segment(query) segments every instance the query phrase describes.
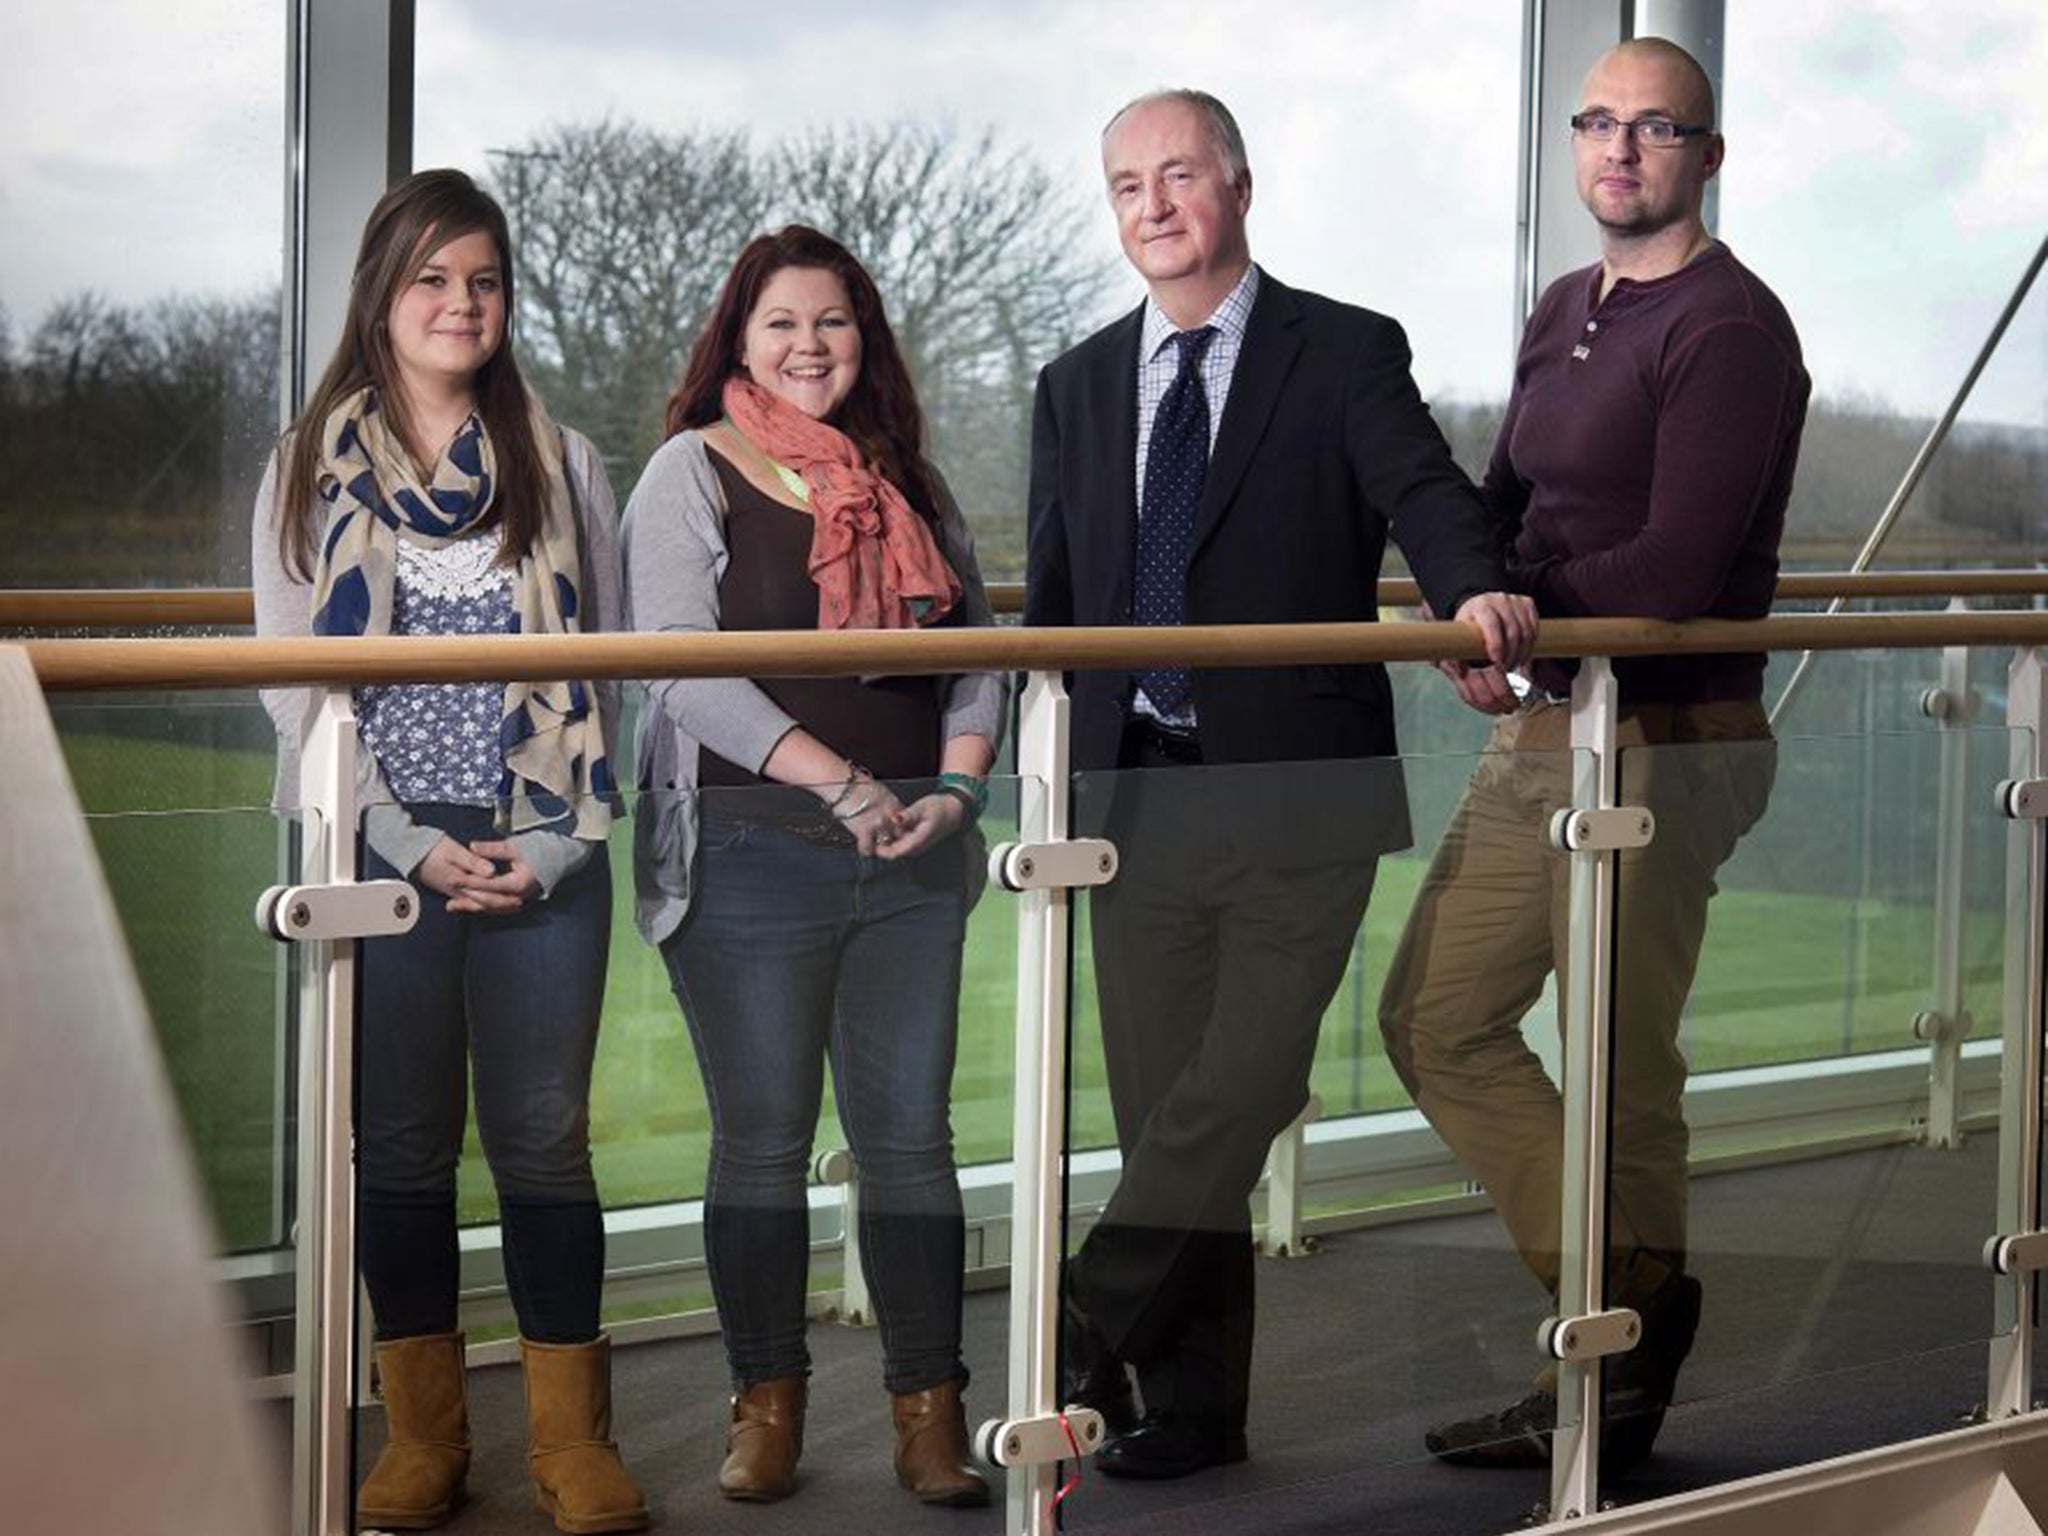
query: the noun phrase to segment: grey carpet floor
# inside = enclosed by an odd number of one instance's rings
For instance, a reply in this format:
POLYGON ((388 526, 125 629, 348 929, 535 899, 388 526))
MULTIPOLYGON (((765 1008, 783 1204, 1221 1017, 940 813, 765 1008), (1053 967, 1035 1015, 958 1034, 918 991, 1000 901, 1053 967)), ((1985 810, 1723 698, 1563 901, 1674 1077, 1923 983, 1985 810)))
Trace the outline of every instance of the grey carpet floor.
MULTIPOLYGON (((1694 1185, 1693 1266, 1705 1289, 1706 1317, 1657 1458, 1607 1493, 1627 1503, 1948 1429, 1982 1397, 1992 1289, 1976 1255, 1991 1227, 1996 1174, 1988 1135, 1955 1154, 1904 1146, 1698 1179, 1694 1185)), ((1251 1461, 1173 1484, 1134 1485, 1088 1474, 1064 1506, 1068 1529, 1168 1533, 1410 1532, 1465 1536, 1516 1529, 1547 1493, 1544 1474, 1460 1472, 1428 1461, 1419 1446, 1426 1425, 1520 1396, 1537 1364, 1533 1332, 1546 1306, 1488 1215, 1415 1222, 1340 1235, 1309 1259, 1262 1262, 1251 1461)), ((615 1361, 617 1434, 665 1529, 706 1535, 903 1532, 996 1536, 1001 1513, 924 1510, 895 1488, 874 1332, 821 1325, 813 1329, 813 1403, 798 1496, 777 1506, 734 1506, 717 1498, 712 1480, 722 1451, 724 1366, 715 1337, 621 1348, 615 1361)), ((475 1371, 470 1392, 477 1448, 469 1502, 448 1529, 457 1536, 539 1536, 553 1527, 533 1508, 524 1477, 520 1384, 515 1367, 475 1371)), ((1005 1297, 988 1292, 967 1301, 970 1418, 992 1416, 1002 1407, 1005 1297)), ((382 1414, 362 1414, 360 1455, 374 1455, 382 1414)))

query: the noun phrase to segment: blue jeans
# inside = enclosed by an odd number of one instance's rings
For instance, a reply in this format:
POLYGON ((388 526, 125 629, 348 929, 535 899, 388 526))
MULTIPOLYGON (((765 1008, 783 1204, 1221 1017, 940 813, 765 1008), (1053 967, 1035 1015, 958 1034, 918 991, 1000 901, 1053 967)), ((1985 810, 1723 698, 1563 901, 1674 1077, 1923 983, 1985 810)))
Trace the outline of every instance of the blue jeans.
POLYGON ((964 1229, 949 1117, 966 910, 962 847, 955 838, 901 865, 861 856, 850 846, 821 846, 781 826, 733 820, 711 812, 705 816, 690 913, 662 951, 697 1052, 713 1123, 705 1222, 707 1260, 735 1383, 741 1388, 810 1369, 805 1334, 808 1245, 807 1175, 829 1055, 839 1115, 860 1173, 860 1252, 882 1335, 886 1387, 901 1394, 967 1376, 959 1357, 964 1229))
MULTIPOLYGON (((603 848, 549 896, 511 915, 450 914, 444 897, 421 887, 420 916, 410 933, 362 943, 356 1123, 362 1269, 382 1338, 452 1330, 457 1319, 456 1184, 473 1072, 478 1130, 500 1200, 508 1284, 523 1334, 545 1342, 584 1342, 596 1336, 603 1261, 602 1229, 589 1149, 589 1092, 610 940, 611 886, 603 848)), ((463 842, 496 836, 487 807, 414 805, 412 815, 463 842)), ((366 847, 365 878, 393 878, 397 872, 366 847)))

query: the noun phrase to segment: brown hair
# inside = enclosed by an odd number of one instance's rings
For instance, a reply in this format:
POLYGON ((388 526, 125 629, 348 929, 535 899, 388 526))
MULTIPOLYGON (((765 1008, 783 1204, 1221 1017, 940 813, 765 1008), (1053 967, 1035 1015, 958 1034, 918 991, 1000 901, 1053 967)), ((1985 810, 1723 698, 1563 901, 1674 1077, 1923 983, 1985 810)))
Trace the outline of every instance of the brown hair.
POLYGON ((925 424, 912 383, 872 277, 844 245, 814 228, 795 224, 752 239, 741 252, 691 350, 680 381, 667 406, 664 437, 716 423, 724 414, 722 392, 728 379, 744 371, 739 361, 745 327, 771 277, 788 268, 822 269, 835 274, 846 288, 862 343, 860 372, 833 422, 927 520, 936 520, 938 498, 924 459, 925 424))
POLYGON ((515 302, 512 248, 501 206, 461 171, 441 168, 412 174, 386 192, 369 214, 354 265, 343 335, 321 378, 290 429, 281 489, 280 548, 286 567, 310 578, 319 537, 315 489, 324 422, 340 400, 366 386, 376 389, 380 409, 404 439, 410 436, 408 410, 386 324, 392 304, 436 252, 451 241, 481 229, 497 246, 505 314, 505 334, 494 355, 479 369, 474 382, 478 414, 493 444, 499 476, 485 526, 501 527, 501 559, 508 563, 525 556, 540 531, 547 507, 541 445, 534 441, 526 389, 511 347, 515 302))

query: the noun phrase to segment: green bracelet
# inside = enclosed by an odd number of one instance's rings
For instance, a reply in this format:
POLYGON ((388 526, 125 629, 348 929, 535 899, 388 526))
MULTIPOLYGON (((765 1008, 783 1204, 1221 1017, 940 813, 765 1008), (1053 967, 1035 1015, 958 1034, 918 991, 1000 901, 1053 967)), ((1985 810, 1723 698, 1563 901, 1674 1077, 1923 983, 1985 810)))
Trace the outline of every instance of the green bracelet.
POLYGON ((983 777, 959 771, 945 771, 939 775, 939 791, 951 794, 962 801, 972 819, 978 819, 986 809, 988 798, 987 780, 983 777))

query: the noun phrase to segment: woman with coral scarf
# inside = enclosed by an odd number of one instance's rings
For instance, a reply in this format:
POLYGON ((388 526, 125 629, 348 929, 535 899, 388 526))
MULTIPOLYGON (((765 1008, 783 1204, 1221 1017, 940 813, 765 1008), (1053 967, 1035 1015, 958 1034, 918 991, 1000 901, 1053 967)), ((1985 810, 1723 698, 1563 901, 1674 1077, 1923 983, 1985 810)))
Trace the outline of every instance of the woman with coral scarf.
MULTIPOLYGON (((794 1491, 806 1400, 807 1171, 828 1056, 842 1122, 861 1173, 861 1255, 880 1327, 900 1483, 927 1504, 984 1505, 989 1487, 968 1461, 960 1338, 964 1227, 949 1122, 963 939, 976 842, 960 835, 980 812, 1002 718, 1004 683, 995 673, 950 677, 657 681, 642 717, 636 845, 640 929, 662 952, 696 1047, 713 1121, 705 1216, 707 1258, 735 1387, 720 1489, 729 1498, 768 1502, 794 1491)), ((756 239, 741 253, 668 406, 669 439, 647 465, 624 521, 628 625, 642 630, 849 629, 992 622, 969 536, 944 482, 922 457, 922 415, 871 278, 841 245, 812 229, 793 227, 756 239)))

